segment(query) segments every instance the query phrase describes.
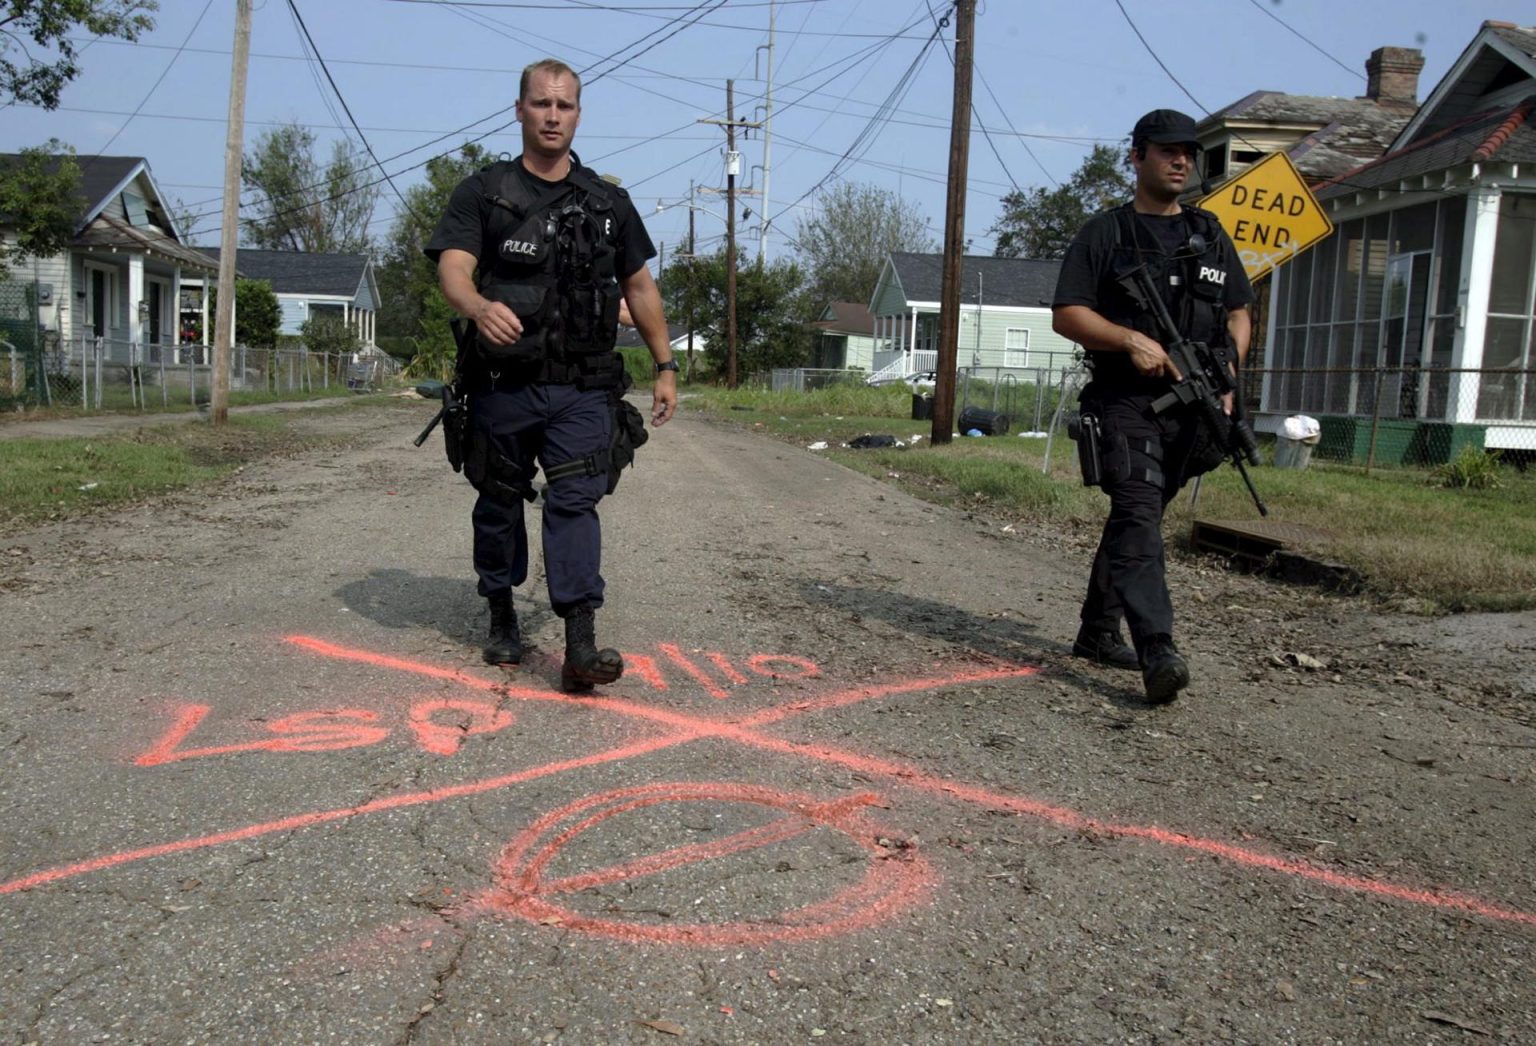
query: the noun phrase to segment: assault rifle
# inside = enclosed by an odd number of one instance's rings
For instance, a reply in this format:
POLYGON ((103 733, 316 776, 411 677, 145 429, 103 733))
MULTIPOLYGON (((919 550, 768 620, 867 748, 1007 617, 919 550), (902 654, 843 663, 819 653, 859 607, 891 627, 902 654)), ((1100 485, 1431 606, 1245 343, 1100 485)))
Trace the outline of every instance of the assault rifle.
MULTIPOLYGON (((1246 469, 1245 462, 1258 466, 1260 459, 1253 430, 1244 415, 1235 373, 1207 344, 1190 340, 1179 331, 1144 262, 1121 275, 1118 281, 1140 308, 1153 315, 1162 346, 1179 374, 1170 391, 1152 402, 1153 411, 1160 414, 1176 407, 1194 406, 1212 438, 1240 474, 1261 517, 1269 514, 1246 469), (1222 409, 1221 398, 1229 393, 1233 398, 1233 413, 1229 417, 1222 409)), ((1178 252, 1174 258, 1203 255, 1208 247, 1203 235, 1193 234, 1186 252, 1178 252)))

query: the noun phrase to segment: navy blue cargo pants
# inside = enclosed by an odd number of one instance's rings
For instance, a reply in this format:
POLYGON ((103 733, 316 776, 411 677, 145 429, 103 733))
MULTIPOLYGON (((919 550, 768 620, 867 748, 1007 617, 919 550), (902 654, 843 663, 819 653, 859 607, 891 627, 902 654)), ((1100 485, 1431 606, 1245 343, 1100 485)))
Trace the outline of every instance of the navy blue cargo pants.
MULTIPOLYGON (((593 454, 607 455, 613 422, 608 389, 581 390, 572 385, 530 384, 497 389, 474 396, 471 424, 504 457, 522 464, 531 482, 534 461, 545 469, 593 454)), ((603 604, 604 583, 601 573, 601 528, 596 506, 607 490, 607 474, 567 476, 547 486, 542 513, 543 556, 551 608, 562 618, 579 607, 598 608, 603 604)), ((480 595, 488 597, 510 591, 527 580, 528 542, 521 500, 500 501, 481 492, 472 512, 474 561, 480 595)))

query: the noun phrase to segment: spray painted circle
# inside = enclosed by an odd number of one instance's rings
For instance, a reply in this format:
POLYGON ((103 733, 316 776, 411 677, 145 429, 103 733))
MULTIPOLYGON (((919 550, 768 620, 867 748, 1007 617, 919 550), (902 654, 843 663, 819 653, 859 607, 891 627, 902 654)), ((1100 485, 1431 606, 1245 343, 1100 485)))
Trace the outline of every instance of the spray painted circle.
POLYGON ((915 905, 928 894, 936 878, 931 866, 916 849, 894 849, 879 840, 894 835, 863 813, 876 797, 865 793, 826 804, 804 795, 743 784, 682 782, 655 784, 593 795, 545 815, 520 834, 504 850, 495 868, 496 886, 485 900, 489 908, 533 922, 623 940, 718 946, 728 946, 823 938, 863 930, 915 905), (840 832, 867 858, 860 877, 818 900, 771 917, 743 921, 646 923, 634 917, 592 915, 561 904, 559 898, 600 886, 633 880, 693 864, 765 847, 817 828, 840 832), (552 862, 578 837, 617 816, 650 807, 688 803, 744 804, 778 811, 782 816, 718 840, 660 851, 606 868, 552 879, 546 874, 552 862))

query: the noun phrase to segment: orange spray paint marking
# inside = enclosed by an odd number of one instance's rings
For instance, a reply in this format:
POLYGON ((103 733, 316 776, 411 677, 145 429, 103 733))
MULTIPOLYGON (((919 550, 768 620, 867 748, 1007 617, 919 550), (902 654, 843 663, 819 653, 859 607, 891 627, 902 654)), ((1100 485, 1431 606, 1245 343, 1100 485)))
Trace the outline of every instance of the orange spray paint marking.
POLYGON ((814 678, 820 675, 820 668, 810 660, 789 655, 757 654, 748 659, 748 666, 751 671, 762 676, 794 679, 799 678, 814 678), (772 667, 775 663, 785 666, 776 670, 772 667))
POLYGON ((748 678, 740 673, 731 663, 723 652, 708 652, 707 657, 733 685, 743 685, 749 682, 748 678))
POLYGON ((568 771, 630 759, 695 739, 688 735, 673 734, 633 743, 583 757, 555 762, 513 773, 464 784, 393 796, 354 806, 302 814, 178 841, 133 849, 59 866, 0 883, 0 896, 32 889, 42 885, 151 858, 199 850, 344 820, 352 817, 401 809, 484 793, 568 771))
POLYGON ((716 682, 686 656, 676 644, 660 644, 659 649, 675 664, 697 681, 710 695, 718 700, 724 699, 729 695, 716 682))
POLYGON ((930 891, 936 879, 930 864, 916 851, 906 851, 904 861, 886 860, 887 852, 874 841, 888 832, 861 812, 875 797, 865 794, 832 803, 819 803, 809 797, 740 784, 687 782, 644 786, 588 797, 542 817, 510 843, 497 865, 497 888, 482 901, 487 907, 531 921, 626 940, 713 946, 731 946, 817 939, 861 930, 916 904, 930 891), (657 875, 687 865, 767 846, 816 829, 839 832, 867 857, 863 877, 818 902, 756 921, 653 924, 612 916, 591 916, 550 899, 603 885, 657 875), (664 851, 617 866, 551 881, 544 877, 549 863, 569 844, 613 817, 650 806, 692 802, 748 804, 779 812, 785 816, 714 842, 664 851))
POLYGON ((173 725, 150 750, 135 760, 136 765, 147 767, 188 759, 250 751, 295 752, 333 751, 375 744, 389 735, 388 728, 358 725, 346 722, 372 723, 379 718, 376 712, 354 709, 305 712, 277 719, 265 724, 267 731, 280 736, 227 745, 184 749, 179 747, 212 711, 207 705, 184 705, 173 725))
POLYGON ((410 711, 410 725, 421 747, 431 753, 443 756, 451 756, 457 753, 466 738, 473 735, 494 733, 508 727, 514 720, 513 714, 488 703, 461 699, 445 699, 414 704, 410 711), (441 724, 433 718, 439 712, 453 712, 462 714, 467 721, 462 725, 441 724))
MULTIPOLYGON (((1343 890, 1536 928, 1536 914, 1492 903, 1464 893, 1438 888, 1419 888, 1348 875, 1310 863, 1153 826, 1108 823, 1068 808, 960 784, 911 766, 824 746, 796 743, 765 735, 755 728, 803 715, 897 694, 1033 675, 1038 669, 1020 666, 856 688, 756 713, 733 722, 690 716, 619 698, 573 698, 547 689, 511 687, 435 666, 348 648, 296 635, 289 642, 327 657, 405 671, 520 700, 580 704, 666 727, 661 736, 590 755, 462 785, 390 797, 356 806, 295 816, 177 842, 145 847, 64 865, 0 883, 0 894, 7 894, 141 860, 225 844, 367 814, 487 792, 558 773, 636 757, 704 738, 719 738, 778 753, 856 769, 920 790, 985 807, 1038 818, 1070 829, 1089 829, 1213 856, 1238 865, 1287 875, 1343 890)), ((193 705, 154 749, 139 761, 148 766, 186 756, 175 748, 208 712, 193 705)), ((525 903, 531 910, 548 903, 534 896, 525 903)), ((813 662, 782 658, 799 662, 818 674, 813 662)), ((751 668, 761 673, 762 662, 751 668)))
POLYGON ((669 686, 657 667, 655 659, 647 655, 623 653, 626 676, 641 678, 648 686, 660 691, 668 690, 669 686))

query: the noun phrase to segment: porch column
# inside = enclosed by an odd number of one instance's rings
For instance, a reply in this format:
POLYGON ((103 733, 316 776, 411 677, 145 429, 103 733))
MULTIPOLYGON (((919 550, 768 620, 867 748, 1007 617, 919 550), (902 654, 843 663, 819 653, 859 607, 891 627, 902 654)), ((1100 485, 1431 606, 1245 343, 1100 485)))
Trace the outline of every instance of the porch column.
MULTIPOLYGON (((1462 275, 1458 291, 1458 303, 1463 322, 1453 346, 1452 369, 1478 370, 1483 362, 1501 191, 1497 187, 1479 186, 1468 195, 1462 258, 1462 275)), ((1448 407, 1449 421, 1469 424, 1476 419, 1481 376, 1473 373, 1456 374, 1448 407)))
POLYGON ((209 273, 203 272, 200 296, 201 320, 200 328, 201 332, 201 344, 206 347, 210 344, 209 338, 210 334, 209 315, 209 273))
MULTIPOLYGON (((1278 265, 1271 269, 1269 277, 1270 284, 1269 307, 1264 310, 1266 324, 1264 369, 1261 374, 1259 409, 1261 413, 1272 409, 1272 370, 1275 365, 1275 353, 1278 309, 1274 304, 1281 301, 1282 283, 1288 271, 1288 265, 1278 265)), ((1329 293, 1338 294, 1337 286, 1329 293)), ((1343 223, 1335 222, 1335 228, 1343 223)))
MULTIPOLYGON (((141 305, 145 300, 144 289, 144 255, 131 253, 128 257, 128 327, 130 340, 135 347, 142 346, 145 335, 145 327, 141 315, 141 305)), ((139 349, 134 348, 131 362, 138 362, 139 349)))
POLYGON ((180 318, 181 308, 182 270, 179 264, 173 268, 173 276, 171 296, 172 318, 172 346, 180 346, 181 322, 180 318))

